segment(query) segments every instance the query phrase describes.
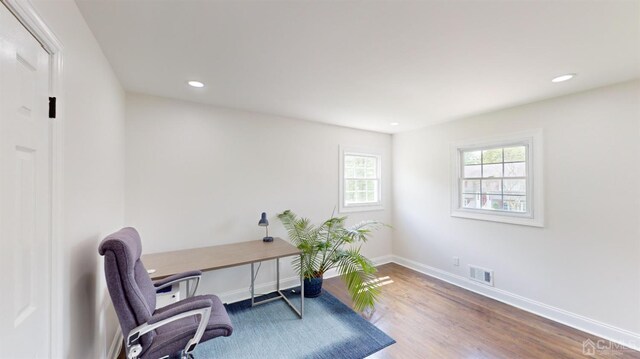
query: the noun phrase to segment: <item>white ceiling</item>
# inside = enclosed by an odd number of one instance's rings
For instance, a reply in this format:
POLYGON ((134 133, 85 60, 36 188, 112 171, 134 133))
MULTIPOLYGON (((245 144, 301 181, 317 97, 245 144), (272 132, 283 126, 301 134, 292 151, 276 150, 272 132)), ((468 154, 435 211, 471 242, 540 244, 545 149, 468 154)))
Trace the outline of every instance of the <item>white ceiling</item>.
POLYGON ((393 133, 488 111, 566 94, 640 77, 640 1, 432 1, 426 2, 372 1, 98 1, 77 0, 79 7, 126 90, 364 129, 393 133), (578 78, 564 83, 552 84, 551 77, 569 72, 579 73, 578 78), (185 83, 189 78, 206 82, 205 89, 189 88, 185 83), (392 127, 389 122, 399 122, 400 126, 392 127))

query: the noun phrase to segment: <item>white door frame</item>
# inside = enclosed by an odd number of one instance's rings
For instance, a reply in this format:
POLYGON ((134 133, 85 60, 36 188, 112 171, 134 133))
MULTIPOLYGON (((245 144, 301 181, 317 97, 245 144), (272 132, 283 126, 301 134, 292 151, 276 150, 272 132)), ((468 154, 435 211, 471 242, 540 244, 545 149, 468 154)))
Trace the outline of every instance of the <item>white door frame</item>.
POLYGON ((63 130, 64 118, 63 114, 62 83, 63 58, 62 53, 63 48, 61 43, 39 15, 29 0, 0 0, 41 44, 49 54, 50 59, 49 64, 50 69, 49 96, 57 98, 56 119, 51 120, 52 131, 51 146, 51 217, 51 261, 51 276, 50 341, 51 358, 64 358, 63 332, 64 328, 63 307, 64 301, 62 284, 63 280, 62 264, 63 260, 62 242, 63 206, 63 130))

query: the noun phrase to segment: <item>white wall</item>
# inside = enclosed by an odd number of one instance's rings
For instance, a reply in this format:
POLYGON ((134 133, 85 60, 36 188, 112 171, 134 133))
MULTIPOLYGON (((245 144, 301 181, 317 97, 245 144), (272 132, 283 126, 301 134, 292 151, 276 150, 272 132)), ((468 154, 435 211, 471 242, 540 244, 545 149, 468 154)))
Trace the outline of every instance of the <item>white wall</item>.
POLYGON ((419 131, 393 135, 394 240, 393 245, 394 255, 414 261, 447 275, 467 277, 468 263, 495 269, 495 285, 497 289, 607 324, 636 334, 640 339, 640 185, 640 82, 636 81, 436 125, 419 131), (546 226, 538 228, 450 217, 450 142, 538 128, 544 129, 546 226), (452 266, 452 256, 460 256, 460 267, 452 266))
MULTIPOLYGON (((391 219, 390 155, 391 139, 388 135, 254 113, 222 109, 210 106, 143 95, 127 94, 126 117, 126 224, 137 228, 143 237, 143 250, 147 253, 261 239, 264 235, 264 228, 256 226, 261 212, 268 212, 270 224, 270 235, 287 237, 275 214, 289 209, 316 222, 328 219, 338 203, 339 165, 339 146, 373 147, 382 151, 384 211, 349 213, 350 224, 365 219, 374 219, 389 223, 391 219)), ((248 295, 250 279, 248 266, 206 273, 201 284, 201 291, 222 294, 229 298, 248 295)), ((391 230, 383 229, 364 247, 363 252, 372 258, 391 254, 391 230)), ((268 262, 261 270, 257 284, 275 280, 274 265, 268 262)), ((282 274, 283 278, 295 276, 288 267, 282 274)))
POLYGON ((63 92, 61 103, 64 125, 64 192, 63 197, 64 225, 62 242, 64 282, 52 284, 64 293, 63 326, 64 358, 104 358, 111 345, 118 325, 106 288, 102 266, 103 262, 97 251, 98 243, 104 236, 122 227, 124 215, 124 93, 111 68, 73 1, 57 1, 35 0, 34 7, 63 44, 63 92))

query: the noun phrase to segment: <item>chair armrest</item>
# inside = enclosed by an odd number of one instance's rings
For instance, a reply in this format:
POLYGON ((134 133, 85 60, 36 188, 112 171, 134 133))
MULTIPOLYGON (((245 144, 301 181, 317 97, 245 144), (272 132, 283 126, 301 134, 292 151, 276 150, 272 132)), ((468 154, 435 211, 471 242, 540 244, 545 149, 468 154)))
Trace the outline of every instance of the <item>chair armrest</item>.
POLYGON ((206 329, 210 316, 213 303, 211 300, 202 298, 185 303, 176 302, 172 307, 158 314, 151 316, 147 322, 137 327, 130 331, 126 339, 126 350, 128 359, 136 359, 141 352, 141 347, 137 342, 140 337, 164 325, 187 317, 196 315, 200 316, 198 327, 193 337, 187 343, 185 350, 186 355, 195 349, 206 329))
POLYGON ((193 277, 200 277, 202 274, 202 272, 198 270, 194 270, 172 275, 155 281, 153 283, 156 288, 161 287, 166 287, 168 284, 182 281, 183 280, 189 279, 193 277))
POLYGON ((181 282, 186 281, 187 283, 187 293, 186 297, 192 297, 196 292, 202 273, 201 271, 195 270, 169 276, 165 278, 157 280, 153 282, 155 289, 158 290, 168 287, 181 282), (189 281, 194 279, 195 283, 193 290, 190 290, 189 281))
POLYGON ((192 300, 184 301, 180 301, 169 305, 163 308, 161 312, 158 312, 151 316, 147 322, 147 324, 154 324, 184 312, 200 309, 207 308, 211 308, 213 304, 211 300, 206 298, 196 299, 195 298, 192 300))

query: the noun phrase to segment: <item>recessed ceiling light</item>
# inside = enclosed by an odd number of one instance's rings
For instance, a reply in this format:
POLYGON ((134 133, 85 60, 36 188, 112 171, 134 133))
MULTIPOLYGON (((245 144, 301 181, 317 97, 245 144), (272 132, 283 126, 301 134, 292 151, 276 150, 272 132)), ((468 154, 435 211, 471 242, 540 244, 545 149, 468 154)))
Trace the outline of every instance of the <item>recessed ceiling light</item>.
POLYGON ((196 88, 200 88, 204 87, 204 83, 197 81, 187 81, 188 85, 189 85, 196 88))
POLYGON ((392 122, 391 121, 390 126, 397 126, 400 124, 397 122, 392 122))
POLYGON ((571 74, 567 74, 561 75, 556 77, 551 80, 553 83, 557 83, 567 81, 575 77, 577 75, 574 73, 569 73, 571 74))

